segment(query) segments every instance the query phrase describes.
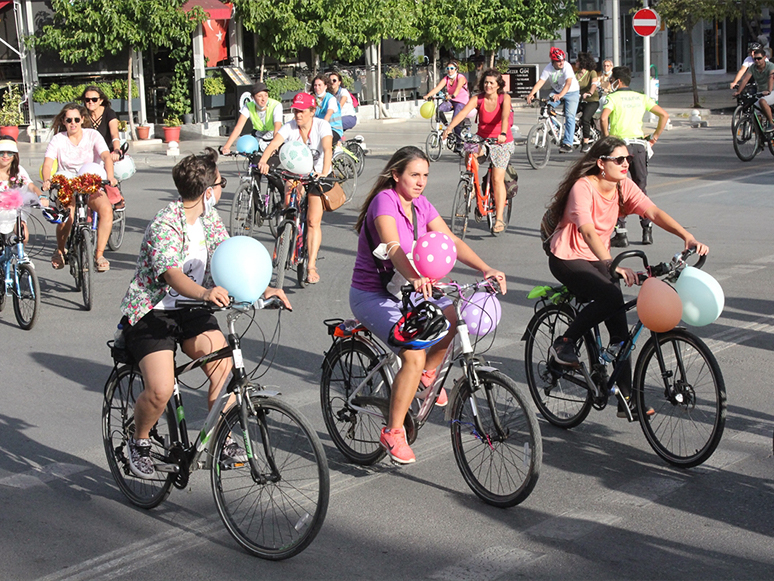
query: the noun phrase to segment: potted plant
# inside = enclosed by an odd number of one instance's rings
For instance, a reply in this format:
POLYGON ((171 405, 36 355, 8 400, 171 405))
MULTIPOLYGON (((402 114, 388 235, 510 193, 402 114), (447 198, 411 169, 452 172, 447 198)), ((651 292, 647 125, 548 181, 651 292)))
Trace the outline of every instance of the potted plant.
POLYGON ((150 131, 150 126, 144 123, 136 127, 137 135, 139 140, 145 140, 149 139, 150 131))
POLYGON ((183 124, 188 125, 192 124, 193 122, 193 114, 190 112, 186 113, 184 113, 182 117, 183 119, 183 124))
POLYGON ((384 86, 384 90, 388 92, 398 90, 405 90, 412 91, 419 88, 420 84, 420 78, 417 76, 405 76, 403 70, 394 66, 387 69, 384 74, 385 78, 384 86))
POLYGON ((164 119, 164 125, 163 129, 164 133, 164 142, 168 143, 172 141, 179 142, 180 138, 181 124, 181 119, 174 115, 164 119))
POLYGON ((225 106, 225 100, 226 86, 221 73, 214 73, 203 78, 204 108, 216 108, 225 106))
POLYGON ((21 111, 22 96, 17 85, 13 85, 8 83, 6 92, 3 97, 2 106, 0 106, 0 135, 9 135, 18 141, 19 127, 25 120, 21 111))

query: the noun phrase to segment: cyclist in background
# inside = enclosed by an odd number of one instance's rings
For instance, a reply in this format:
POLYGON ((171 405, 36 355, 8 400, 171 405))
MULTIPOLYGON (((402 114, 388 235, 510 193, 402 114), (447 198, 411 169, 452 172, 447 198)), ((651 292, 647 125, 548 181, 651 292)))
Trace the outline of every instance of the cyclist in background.
MULTIPOLYGON (((730 89, 735 89, 736 85, 740 82, 744 75, 756 61, 754 59, 754 50, 763 49, 763 45, 758 42, 752 42, 748 44, 748 55, 744 60, 740 68, 732 82, 730 84, 730 89)), ((769 59, 766 56, 765 60, 767 63, 769 59)))
MULTIPOLYGON (((157 478, 151 454, 150 431, 161 416, 173 392, 174 382, 174 355, 177 343, 188 356, 195 359, 227 346, 226 341, 213 314, 205 310, 179 308, 176 304, 178 300, 190 299, 211 302, 219 306, 229 305, 228 290, 214 285, 211 276, 211 260, 216 247, 229 236, 215 208, 226 184, 217 167, 218 153, 208 147, 204 154, 187 156, 173 168, 173 178, 180 197, 158 213, 147 227, 140 249, 135 272, 121 306, 126 348, 138 363, 145 387, 135 404, 135 435, 127 442, 130 470, 139 478, 150 479, 157 478)), ((203 365, 209 379, 208 408, 216 401, 231 369, 230 359, 224 359, 203 365)), ((235 462, 247 462, 246 451, 228 439, 224 449, 225 456, 235 462)), ((267 288, 263 297, 278 296, 290 307, 283 291, 267 288)))
POLYGON ((774 103, 774 63, 769 62, 766 58, 764 49, 760 48, 753 51, 753 55, 754 65, 748 68, 744 76, 738 89, 734 93, 734 97, 742 92, 747 84, 753 79, 758 90, 763 96, 758 102, 759 107, 764 113, 769 124, 763 129, 768 132, 774 131, 774 124, 771 107, 774 103))
POLYGON ((591 147, 589 140, 591 133, 591 125, 593 121, 594 115, 599 107, 599 77, 595 69, 596 63, 590 53, 586 52, 580 52, 576 64, 577 71, 576 75, 579 85, 581 100, 578 107, 578 111, 581 115, 581 122, 583 133, 581 152, 586 153, 591 147))
MULTIPOLYGON (((468 83, 466 77, 459 72, 459 65, 456 60, 452 60, 447 63, 446 71, 447 73, 435 87, 422 98, 427 101, 442 90, 446 89, 446 102, 442 103, 438 108, 445 124, 447 122, 444 113, 453 109, 453 117, 456 117, 469 101, 469 96, 468 83)), ((456 136, 461 136, 462 127, 460 126, 455 129, 456 136)))
POLYGON ((329 74, 329 79, 331 88, 330 91, 338 101, 341 111, 341 117, 343 132, 354 128, 357 122, 357 118, 352 95, 347 89, 343 87, 341 75, 337 72, 333 72, 329 74))
POLYGON ((551 63, 544 68, 539 79, 526 98, 527 104, 531 103, 535 96, 546 81, 550 82, 552 91, 549 97, 549 104, 553 107, 557 107, 560 102, 564 102, 564 133, 562 143, 559 149, 560 153, 569 153, 573 151, 573 141, 576 121, 575 117, 580 97, 579 86, 573 68, 565 59, 565 54, 560 48, 552 47, 549 53, 551 63))
POLYGON ((514 142, 511 129, 512 119, 510 95, 504 92, 505 81, 500 73, 493 68, 483 72, 479 87, 479 94, 472 97, 463 109, 457 113, 442 135, 443 140, 447 138, 450 131, 464 120, 470 111, 477 108, 478 116, 478 124, 477 135, 483 138, 496 138, 498 143, 489 145, 492 168, 492 190, 494 195, 496 214, 496 220, 492 227, 492 235, 498 235, 507 228, 503 218, 506 199, 505 173, 514 150, 514 142))
POLYGON ((111 157, 114 162, 119 160, 121 156, 120 152, 121 144, 119 137, 118 118, 116 114, 112 109, 110 101, 105 94, 99 87, 92 85, 85 88, 79 100, 83 103, 89 114, 93 129, 100 133, 111 152, 111 157))
POLYGON ((278 101, 269 97, 267 86, 262 82, 257 82, 251 86, 250 92, 253 96, 253 100, 248 100, 240 111, 240 115, 235 126, 222 150, 223 154, 230 154, 230 148, 240 136, 248 119, 252 122, 252 129, 251 134, 259 139, 270 140, 283 124, 283 113, 282 104, 278 101))
MULTIPOLYGON (((402 316, 399 300, 387 291, 382 279, 383 273, 393 273, 391 278, 401 275, 428 301, 434 305, 423 310, 435 322, 442 321, 440 308, 454 330, 455 312, 450 300, 446 298, 435 300, 431 298, 433 281, 417 273, 407 255, 412 253, 414 241, 428 231, 436 231, 447 235, 456 244, 458 260, 488 277, 494 277, 505 294, 506 290, 505 274, 491 268, 464 242, 452 234, 445 222, 423 194, 429 174, 429 160, 423 151, 412 145, 398 150, 389 160, 363 204, 355 228, 359 235, 349 299, 353 315, 375 335, 398 354, 402 363, 392 385, 388 423, 381 433, 380 442, 394 462, 405 464, 415 462, 415 455, 407 443, 403 426, 405 416, 420 384, 426 388, 432 384, 446 348, 453 338, 453 331, 444 336, 427 329, 429 334, 417 338, 417 342, 431 345, 426 351, 422 344, 403 349, 391 346, 388 340, 392 327, 402 316)), ((435 404, 441 406, 448 405, 448 396, 442 389, 435 404)))
POLYGON ((333 93, 331 83, 329 77, 324 74, 319 74, 312 80, 312 92, 316 101, 315 117, 324 120, 329 123, 332 131, 332 145, 335 146, 341 138, 343 134, 342 114, 340 105, 333 93))

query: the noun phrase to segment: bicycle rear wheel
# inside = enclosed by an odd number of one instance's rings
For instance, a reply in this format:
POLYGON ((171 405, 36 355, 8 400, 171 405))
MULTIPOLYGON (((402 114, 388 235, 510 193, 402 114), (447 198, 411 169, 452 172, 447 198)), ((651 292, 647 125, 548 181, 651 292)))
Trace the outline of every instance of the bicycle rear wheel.
MULTIPOLYGON (((549 350, 556 338, 562 336, 574 318, 574 313, 569 306, 551 304, 538 311, 529 323, 523 339, 525 340, 525 361, 527 382, 531 396, 541 414, 551 424, 564 429, 572 428, 583 422, 590 412, 592 404, 592 396, 590 391, 562 377, 562 367, 556 366, 555 372, 549 365, 549 350)), ((593 360, 588 345, 580 351, 586 353, 586 366, 593 360)))
POLYGON ((286 559, 303 551, 314 539, 322 526, 328 507, 330 485, 327 461, 322 445, 313 428, 301 414, 282 400, 274 398, 253 397, 246 405, 250 405, 247 430, 251 443, 245 446, 244 435, 239 419, 240 410, 234 407, 227 413, 216 436, 211 473, 211 480, 216 507, 226 527, 235 540, 251 554, 270 560, 286 559), (232 438, 238 445, 250 450, 259 468, 260 474, 253 475, 250 463, 237 463, 222 454, 227 438, 232 438))
POLYGON ((760 149, 759 136, 756 126, 757 121, 753 118, 753 113, 746 113, 741 116, 733 131, 733 146, 736 154, 741 161, 750 161, 757 155, 760 149))
POLYGON ((23 263, 16 266, 18 281, 18 285, 15 290, 13 297, 13 304, 15 317, 20 327, 25 330, 30 330, 34 325, 38 315, 40 304, 40 288, 38 279, 35 271, 31 264, 23 263))
POLYGON ((229 223, 229 234, 232 236, 244 235, 251 236, 253 229, 255 213, 253 202, 253 185, 252 181, 246 181, 241 184, 234 195, 229 223))
POLYGON ((652 336, 644 346, 636 364, 633 386, 638 410, 644 410, 652 407, 656 413, 650 417, 640 413, 640 424, 649 443, 660 457, 673 465, 686 468, 698 465, 707 460, 717 448, 723 433, 726 415, 726 391, 723 377, 715 357, 703 341, 684 329, 676 329, 667 333, 657 335, 658 346, 664 361, 664 369, 660 365, 655 342, 652 336))
POLYGON ((358 465, 370 465, 382 459, 386 453, 379 443, 381 431, 386 422, 377 404, 390 401, 390 379, 383 368, 369 376, 380 361, 379 356, 363 342, 353 338, 340 341, 329 351, 324 359, 320 387, 322 413, 327 430, 335 445, 348 460, 358 465), (367 382, 359 392, 359 407, 372 410, 373 414, 354 409, 348 402, 351 395, 368 378, 367 382))
POLYGON ((346 195, 346 203, 351 203, 354 199, 356 195, 357 179, 357 169, 354 161, 347 153, 341 153, 333 158, 332 165, 332 171, 333 175, 339 182, 346 195))
POLYGON ((112 251, 116 251, 121 247, 125 233, 126 221, 125 208, 115 209, 114 207, 113 212, 113 220, 111 232, 107 244, 108 248, 112 251))
POLYGON ((268 197, 269 202, 268 213, 268 220, 271 233, 274 238, 278 237, 282 218, 282 211, 284 199, 284 188, 280 183, 279 187, 276 183, 267 179, 268 197))
POLYGON ((551 138, 546 123, 540 122, 531 128, 528 134, 526 146, 527 158, 531 166, 535 169, 541 169, 546 166, 550 158, 551 138))
POLYGON ((78 258, 78 267, 76 275, 78 278, 79 285, 86 310, 90 311, 92 307, 92 277, 94 258, 94 254, 91 229, 82 228, 78 236, 77 250, 78 258))
POLYGON ((281 289, 283 288, 286 271, 291 262, 291 255, 295 241, 295 228, 293 223, 289 221, 285 223, 280 236, 275 240, 276 276, 275 287, 281 289))
MULTIPOLYGON (((136 400, 145 387, 140 372, 124 365, 116 373, 112 374, 106 386, 102 412, 102 424, 103 442, 109 467, 118 487, 131 503, 142 508, 149 509, 157 506, 168 497, 175 477, 174 473, 157 472, 157 478, 152 480, 140 479, 131 472, 128 459, 127 440, 135 434, 134 415, 134 408, 136 400)), ((150 436, 152 447, 151 456, 156 463, 168 463, 166 448, 177 439, 177 429, 174 412, 169 403, 166 411, 151 431, 150 436)))
POLYGON ((361 176, 364 169, 365 156, 365 152, 358 142, 353 139, 346 142, 345 146, 352 154, 356 159, 354 160, 356 164, 357 171, 357 175, 361 176))
POLYGON ((451 437, 455 459, 465 480, 475 494, 488 504, 502 508, 510 507, 520 503, 527 498, 537 483, 542 463, 542 440, 537 418, 514 381, 499 371, 478 371, 481 387, 473 394, 466 378, 460 386, 452 403, 451 437), (474 408, 484 433, 479 433, 475 423, 474 408), (475 398, 476 408, 472 407, 471 398, 475 398))
POLYGON ((471 183, 468 179, 461 179, 458 184, 454 197, 451 219, 451 231, 461 239, 464 239, 467 231, 468 220, 470 209, 470 205, 473 195, 471 183))
POLYGON ((427 136, 425 144, 426 154, 431 161, 437 161, 441 156, 443 144, 439 132, 433 130, 427 136))

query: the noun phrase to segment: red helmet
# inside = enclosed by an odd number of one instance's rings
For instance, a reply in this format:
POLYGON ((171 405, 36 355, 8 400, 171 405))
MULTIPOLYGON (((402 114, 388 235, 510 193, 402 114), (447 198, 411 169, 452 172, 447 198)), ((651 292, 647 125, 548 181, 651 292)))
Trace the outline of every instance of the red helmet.
POLYGON ((565 60, 565 53, 560 49, 556 47, 552 47, 549 52, 550 60, 554 61, 557 60, 565 60))

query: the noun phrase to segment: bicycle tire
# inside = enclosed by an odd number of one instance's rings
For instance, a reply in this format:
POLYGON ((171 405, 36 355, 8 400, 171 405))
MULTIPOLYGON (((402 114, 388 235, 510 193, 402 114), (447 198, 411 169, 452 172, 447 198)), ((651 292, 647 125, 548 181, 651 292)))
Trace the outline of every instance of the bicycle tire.
MULTIPOLYGON (((586 389, 562 378, 549 369, 549 350, 555 339, 563 334, 575 317, 572 308, 566 305, 549 304, 537 312, 528 324, 525 334, 525 362, 527 382, 531 396, 542 416, 552 425, 565 429, 576 427, 586 419, 592 407, 592 393, 586 389)), ((590 348, 586 345, 587 364, 593 360, 590 348)))
POLYGON ((6 292, 7 292, 4 285, 0 289, 0 312, 4 311, 6 300, 6 292))
POLYGON ((268 196, 269 201, 268 218, 269 227, 272 235, 276 240, 278 235, 283 216, 282 211, 284 199, 284 189, 279 187, 271 181, 267 180, 268 196))
MULTIPOLYGON (((382 459, 387 454, 379 442, 382 427, 385 425, 384 420, 354 409, 346 403, 352 393, 379 362, 379 357, 369 346, 355 338, 348 338, 337 343, 326 355, 323 362, 320 389, 322 415, 328 432, 338 450, 351 462, 360 465, 371 465, 382 459)), ((368 398, 361 407, 372 407, 377 408, 372 400, 381 399, 388 402, 390 397, 390 380, 384 369, 380 369, 361 392, 363 398, 368 398)))
POLYGON ((252 182, 243 182, 237 189, 233 197, 229 222, 229 234, 232 236, 244 235, 251 236, 253 229, 253 215, 254 217, 252 182))
POLYGON ((14 312, 18 325, 24 330, 30 330, 34 325, 38 316, 40 305, 40 288, 38 278, 34 269, 30 264, 23 263, 16 266, 18 280, 18 284, 13 295, 13 302, 14 312))
POLYGON ((633 386, 638 410, 644 410, 652 407, 656 413, 650 417, 640 413, 640 424, 648 442, 658 455, 670 464, 685 468, 696 466, 707 460, 713 453, 721 440, 725 424, 727 405, 725 383, 719 366, 713 354, 703 341, 685 329, 677 329, 657 336, 666 368, 661 370, 653 337, 644 345, 636 364, 633 386), (665 393, 664 381, 667 376, 674 393, 670 396, 665 393))
POLYGON ((733 138, 733 145, 735 153, 740 160, 745 162, 753 160, 760 150, 759 134, 755 125, 756 122, 750 112, 741 117, 734 129, 733 138))
POLYGON ((340 153, 333 158, 332 165, 332 172, 334 176, 339 182, 346 195, 346 203, 352 203, 356 195, 357 183, 357 169, 354 161, 347 153, 340 153))
POLYGON ((122 244, 125 234, 126 221, 125 208, 119 209, 113 208, 113 220, 111 232, 108 239, 107 245, 110 250, 115 251, 119 250, 122 244))
POLYGON ((768 135, 766 140, 768 148, 771 154, 774 156, 774 135, 768 135))
POLYGON ((505 202, 505 206, 503 215, 506 226, 510 225, 511 218, 513 206, 513 198, 506 198, 505 202))
POLYGON ((91 230, 84 228, 80 230, 77 249, 78 255, 78 268, 77 275, 80 282, 80 288, 84 302, 85 310, 90 311, 93 303, 92 284, 92 274, 94 270, 94 254, 91 230))
POLYGON ((488 504, 502 508, 515 506, 527 498, 537 484, 542 464, 542 441, 540 429, 536 416, 514 381, 499 371, 478 371, 481 388, 472 396, 467 378, 458 388, 452 405, 451 438, 455 459, 464 479, 477 496, 488 504), (479 434, 475 426, 474 411, 470 403, 471 397, 475 397, 478 418, 487 433, 479 434), (493 409, 497 411, 498 421, 505 433, 499 437, 492 415, 493 409), (492 400, 486 397, 487 390, 492 400))
POLYGON ((744 105, 738 105, 735 109, 732 115, 731 123, 731 127, 732 137, 733 138, 735 131, 736 126, 744 113, 744 105))
POLYGON ((461 179, 458 184, 453 201, 453 206, 451 218, 451 231, 461 239, 464 239, 467 232, 471 200, 473 195, 472 186, 468 179, 461 179))
POLYGON ((307 282, 308 272, 308 257, 306 243, 306 225, 302 224, 302 236, 304 236, 304 244, 300 249, 297 257, 296 274, 298 284, 300 288, 306 288, 309 283, 307 282))
POLYGON ((211 470, 211 481, 216 507, 228 531, 237 542, 251 554, 269 560, 287 559, 303 551, 316 537, 326 516, 330 492, 330 479, 325 452, 314 429, 300 413, 284 401, 274 398, 253 397, 249 404, 251 408, 246 429, 252 442, 249 447, 244 445, 244 434, 239 422, 240 410, 235 406, 227 413, 217 432, 211 470), (273 473, 266 455, 266 446, 270 447, 274 462, 279 474, 276 480, 260 483, 253 476, 249 463, 238 464, 220 456, 228 437, 252 452, 263 476, 273 473))
POLYGON ((346 142, 345 146, 355 158, 356 168, 358 177, 361 176, 364 169, 365 157, 365 152, 358 142, 354 140, 350 140, 346 142))
POLYGON ((276 276, 275 287, 281 289, 283 288, 286 271, 290 267, 291 259, 291 255, 295 241, 295 227, 293 223, 289 221, 285 223, 282 230, 282 234, 277 238, 275 244, 277 261, 276 268, 276 276))
POLYGON ((526 147, 528 163, 535 169, 543 169, 547 164, 550 157, 551 137, 548 133, 548 128, 546 124, 541 122, 532 127, 528 133, 526 147))
MULTIPOLYGON (((159 478, 151 480, 140 479, 131 472, 126 451, 128 437, 134 437, 134 406, 137 398, 144 389, 144 383, 138 370, 128 366, 123 366, 113 373, 106 386, 102 412, 102 426, 103 442, 109 467, 119 489, 133 505, 146 509, 155 508, 168 497, 176 476, 173 472, 166 473, 158 472, 159 478)), ((151 455, 155 461, 165 463, 169 462, 165 446, 177 440, 177 425, 172 407, 169 403, 163 415, 151 431, 152 450, 151 455)))
POLYGON ((437 131, 431 131, 426 138, 425 147, 427 157, 432 161, 439 161, 442 152, 443 144, 440 135, 437 131))

